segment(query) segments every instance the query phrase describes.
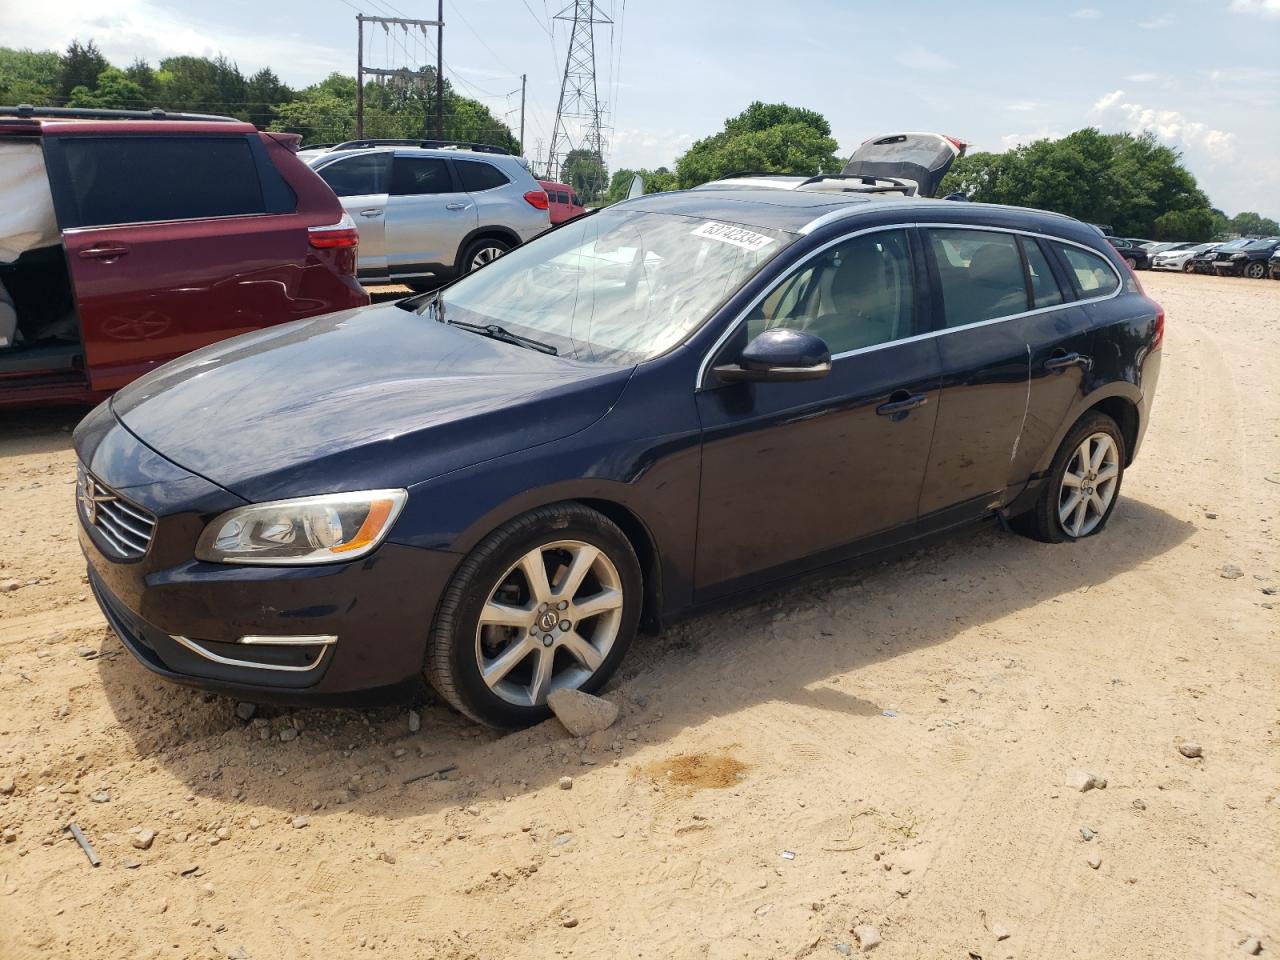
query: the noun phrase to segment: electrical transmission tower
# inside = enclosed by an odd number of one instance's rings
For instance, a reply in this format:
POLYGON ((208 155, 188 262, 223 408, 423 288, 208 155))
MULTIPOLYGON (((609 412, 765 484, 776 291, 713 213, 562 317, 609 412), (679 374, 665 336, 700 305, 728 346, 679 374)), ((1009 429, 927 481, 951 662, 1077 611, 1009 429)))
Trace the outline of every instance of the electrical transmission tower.
MULTIPOLYGON (((391 17, 358 15, 357 98, 356 139, 364 138, 364 79, 366 75, 377 77, 380 82, 389 80, 401 87, 418 86, 424 78, 424 72, 419 68, 411 69, 407 66, 398 68, 376 68, 364 66, 365 40, 364 27, 367 23, 381 26, 389 36, 391 27, 398 26, 407 35, 411 27, 425 36, 429 27, 436 27, 435 104, 435 134, 437 138, 443 138, 443 61, 442 57, 443 17, 443 0, 438 0, 437 20, 426 20, 391 17)), ((400 44, 407 57, 410 52, 407 46, 400 44)))
POLYGON ((598 163, 585 192, 597 196, 603 188, 603 157, 605 148, 602 120, 603 109, 598 97, 593 32, 595 24, 613 22, 607 15, 597 10, 595 0, 574 0, 553 18, 572 22, 571 35, 566 55, 565 68, 547 161, 547 177, 553 180, 561 179, 566 158, 571 151, 580 150, 592 156, 598 163), (580 135, 576 145, 570 129, 571 125, 580 135))

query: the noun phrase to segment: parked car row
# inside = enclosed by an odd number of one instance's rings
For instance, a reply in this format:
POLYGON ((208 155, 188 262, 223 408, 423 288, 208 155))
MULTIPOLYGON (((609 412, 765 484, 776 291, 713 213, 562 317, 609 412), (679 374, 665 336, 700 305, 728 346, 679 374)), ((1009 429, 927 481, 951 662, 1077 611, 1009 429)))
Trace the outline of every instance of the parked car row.
POLYGON ((1133 269, 1149 269, 1259 279, 1269 275, 1280 280, 1280 237, 1264 238, 1243 238, 1227 242, 1189 243, 1167 243, 1138 245, 1137 241, 1108 236, 1109 241, 1133 269))

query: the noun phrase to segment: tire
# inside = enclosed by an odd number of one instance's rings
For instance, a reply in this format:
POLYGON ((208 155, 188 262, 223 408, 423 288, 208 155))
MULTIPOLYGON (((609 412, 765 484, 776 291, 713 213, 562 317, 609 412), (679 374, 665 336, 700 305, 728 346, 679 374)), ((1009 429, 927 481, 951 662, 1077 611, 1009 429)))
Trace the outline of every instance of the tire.
POLYGON ((1054 458, 1048 477, 1034 507, 1011 522, 1018 532, 1046 543, 1063 543, 1095 535, 1104 529, 1119 499, 1127 452, 1123 435, 1115 421, 1107 415, 1096 411, 1085 415, 1067 435, 1054 458), (1090 452, 1096 457, 1100 449, 1104 453, 1101 468, 1083 471, 1084 484, 1067 480, 1068 473, 1078 477, 1081 473, 1078 456, 1085 441, 1090 442, 1090 452), (1076 526, 1078 507, 1068 512, 1061 509, 1069 504, 1071 492, 1082 486, 1097 496, 1087 498, 1083 522, 1076 526), (1108 473, 1109 466, 1115 468, 1111 478, 1103 479, 1096 475, 1108 473), (1102 509, 1096 507, 1101 501, 1102 509))
POLYGON ((1259 261, 1254 261, 1245 266, 1244 271, 1244 275, 1251 279, 1262 279, 1266 276, 1267 270, 1267 266, 1265 262, 1259 261))
POLYGON ((504 255, 513 245, 505 241, 493 238, 480 238, 469 244, 464 251, 459 265, 462 273, 469 273, 504 255))
POLYGON ((418 294, 431 292, 443 285, 443 281, 434 279, 428 280, 408 280, 403 283, 418 294))
POLYGON ((494 727, 515 728, 537 723, 551 715, 544 698, 549 690, 570 687, 590 693, 600 689, 617 669, 636 633, 642 607, 643 579, 635 551, 622 531, 605 516, 579 503, 565 502, 536 509, 507 522, 485 538, 464 559, 445 592, 430 633, 424 667, 425 678, 446 701, 471 719, 494 727), (540 560, 546 582, 539 587, 526 572, 540 560), (576 587, 567 586, 576 564, 581 568, 576 587), (589 604, 598 611, 575 617, 575 613, 589 604), (482 623, 486 609, 491 620, 482 623))
POLYGON ((1182 272, 1189 274, 1192 274, 1196 272, 1196 268, 1194 264, 1190 260, 1182 266, 1182 272))
POLYGON ((1137 270, 1137 261, 1135 257, 1125 256, 1124 261, 1131 270, 1137 270))

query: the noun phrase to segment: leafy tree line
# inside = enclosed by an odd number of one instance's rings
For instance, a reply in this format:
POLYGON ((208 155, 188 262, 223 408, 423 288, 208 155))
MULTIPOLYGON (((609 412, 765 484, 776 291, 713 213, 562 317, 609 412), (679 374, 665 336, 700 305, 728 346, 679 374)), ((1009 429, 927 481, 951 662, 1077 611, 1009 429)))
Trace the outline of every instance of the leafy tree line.
MULTIPOLYGON (((290 88, 268 67, 246 77, 233 60, 221 55, 216 58, 178 56, 161 59, 155 68, 141 58, 122 69, 109 63, 92 40, 84 44, 74 39, 63 53, 0 48, 0 103, 118 109, 151 109, 221 114, 249 121, 264 129, 300 133, 304 144, 339 141, 355 137, 356 78, 336 73, 303 89, 290 88)), ((431 67, 380 83, 368 80, 365 85, 365 136, 392 138, 431 137, 435 129, 435 69, 431 67)), ((479 102, 458 94, 446 77, 443 86, 444 138, 492 143, 518 153, 521 146, 508 127, 479 102)))

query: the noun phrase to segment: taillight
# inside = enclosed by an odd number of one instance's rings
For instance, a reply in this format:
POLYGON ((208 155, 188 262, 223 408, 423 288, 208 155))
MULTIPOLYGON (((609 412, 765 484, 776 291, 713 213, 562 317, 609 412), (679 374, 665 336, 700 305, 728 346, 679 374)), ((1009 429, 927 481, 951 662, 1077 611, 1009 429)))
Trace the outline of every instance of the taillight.
POLYGON ((360 239, 355 223, 349 215, 344 213, 341 219, 334 224, 319 226, 312 226, 308 228, 308 238, 311 247, 321 249, 344 248, 356 248, 360 239))
POLYGON ((529 191, 524 194, 524 199, 533 207, 540 210, 547 210, 549 206, 549 200, 547 194, 542 191, 529 191))
POLYGON ((1150 349, 1153 351, 1160 348, 1163 342, 1165 327, 1165 312, 1162 306, 1156 304, 1157 309, 1153 340, 1150 349))

